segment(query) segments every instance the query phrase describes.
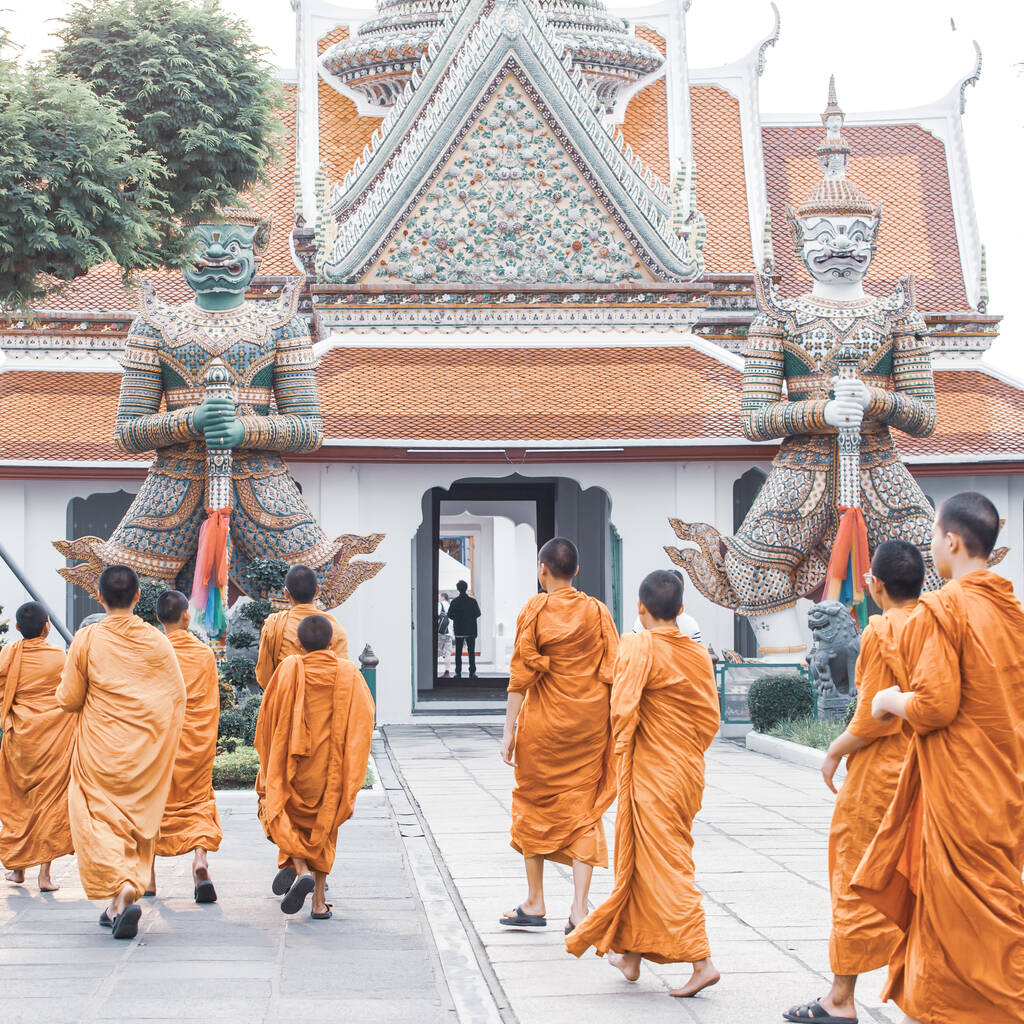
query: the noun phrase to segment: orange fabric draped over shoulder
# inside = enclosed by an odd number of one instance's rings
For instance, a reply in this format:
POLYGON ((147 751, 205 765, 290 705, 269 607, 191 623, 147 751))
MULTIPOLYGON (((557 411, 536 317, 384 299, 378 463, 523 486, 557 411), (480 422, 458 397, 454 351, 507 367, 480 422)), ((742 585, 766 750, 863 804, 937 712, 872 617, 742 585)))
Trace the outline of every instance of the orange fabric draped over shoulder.
POLYGON ((353 813, 357 795, 365 780, 373 730, 374 706, 368 689, 356 665, 328 650, 287 657, 275 673, 260 709, 255 740, 261 766, 257 789, 261 794, 259 815, 268 838, 278 847, 280 867, 296 857, 306 860, 311 870, 329 872, 335 859, 338 829, 353 813))
POLYGON ((65 662, 65 653, 40 638, 16 641, 0 651, 0 723, 3 732, 0 755, 0 862, 10 870, 23 870, 74 852, 66 803, 76 720, 60 708, 55 697, 65 662))
POLYGON ((517 722, 514 753, 515 783, 512 799, 512 846, 526 857, 539 856, 569 865, 574 859, 597 866, 607 866, 607 850, 601 817, 614 800, 615 790, 610 722, 610 686, 619 636, 605 605, 570 586, 531 598, 519 615, 508 692, 526 694, 517 722))
POLYGON ((906 690, 906 675, 899 649, 899 638, 914 606, 903 606, 871 618, 862 635, 856 672, 857 708, 848 730, 868 744, 847 758, 847 774, 836 801, 829 837, 829 872, 832 907, 832 926, 829 949, 832 972, 856 976, 885 966, 898 941, 900 930, 876 908, 851 891, 850 884, 862 857, 874 837, 893 798, 904 761, 909 737, 900 718, 882 724, 872 717, 871 706, 875 694, 894 685, 906 690))
POLYGON ((188 853, 199 847, 210 853, 219 849, 222 833, 212 781, 212 775, 219 723, 220 701, 216 659, 210 647, 186 630, 175 630, 168 635, 183 675, 186 691, 186 709, 156 851, 158 856, 172 857, 188 853))
POLYGON ((705 780, 704 757, 720 726, 719 701, 710 657, 704 648, 671 626, 622 637, 611 693, 611 716, 618 777, 618 801, 615 825, 615 883, 610 897, 587 916, 566 939, 567 951, 579 957, 592 945, 601 956, 609 951, 639 953, 657 963, 694 962, 710 956, 701 897, 694 883, 692 823, 701 806, 705 780))
POLYGON ((287 610, 271 614, 265 621, 261 632, 256 670, 257 681, 261 689, 265 690, 271 678, 284 659, 292 655, 304 653, 297 636, 297 628, 303 619, 313 614, 322 615, 332 623, 333 636, 330 650, 339 658, 348 659, 347 637, 343 628, 333 617, 319 610, 311 604, 295 604, 287 610))
POLYGON ((894 799, 853 880, 853 890, 886 914, 904 932, 891 958, 884 998, 891 999, 907 1014, 929 1024, 962 1024, 973 1020, 989 1024, 1019 1024, 1024 1013, 1024 707, 1024 611, 1008 579, 980 570, 923 597, 901 636, 901 651, 912 696, 905 708, 913 733, 894 799))
POLYGON ((75 633, 56 698, 65 711, 77 712, 78 723, 69 790, 70 823, 82 884, 89 899, 112 899, 127 883, 141 896, 148 881, 172 774, 185 708, 185 686, 174 650, 165 635, 134 615, 112 615, 75 633))

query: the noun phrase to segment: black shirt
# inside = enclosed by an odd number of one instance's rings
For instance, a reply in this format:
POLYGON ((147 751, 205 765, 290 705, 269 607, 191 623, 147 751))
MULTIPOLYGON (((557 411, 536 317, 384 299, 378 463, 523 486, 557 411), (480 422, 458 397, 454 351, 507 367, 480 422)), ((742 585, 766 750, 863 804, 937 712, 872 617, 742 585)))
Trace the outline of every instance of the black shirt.
POLYGON ((477 637, 477 619, 482 615, 478 602, 473 598, 465 594, 461 594, 451 601, 448 611, 448 615, 452 622, 454 637, 477 637))

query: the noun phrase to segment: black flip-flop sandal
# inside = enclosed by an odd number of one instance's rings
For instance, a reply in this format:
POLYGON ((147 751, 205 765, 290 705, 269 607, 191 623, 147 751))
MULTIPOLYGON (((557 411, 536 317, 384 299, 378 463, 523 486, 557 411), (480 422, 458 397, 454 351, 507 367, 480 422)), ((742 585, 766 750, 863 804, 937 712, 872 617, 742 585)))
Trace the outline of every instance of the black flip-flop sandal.
POLYGON ((306 875, 297 879, 282 900, 280 905, 283 912, 289 915, 297 914, 303 907, 307 896, 314 890, 314 880, 312 876, 306 875))
POLYGON ((515 927, 546 927, 547 924, 546 917, 538 915, 530 915, 523 913, 521 905, 515 909, 515 916, 504 916, 498 921, 502 926, 515 927))
POLYGON ((833 1016, 823 1007, 819 1001, 813 1001, 809 1003, 792 1007, 782 1015, 784 1020, 794 1022, 814 1021, 818 1024, 858 1024, 858 1018, 833 1016))
POLYGON ((125 908, 123 912, 115 916, 112 923, 112 936, 116 939, 132 939, 137 936, 139 923, 141 916, 141 909, 135 903, 125 908))
POLYGON ((327 910, 323 913, 311 912, 311 918, 315 920, 326 920, 332 918, 332 905, 327 903, 327 910))
POLYGON ((157 891, 148 889, 143 892, 143 898, 155 898, 157 891))
POLYGON ((272 887, 272 891, 274 895, 282 896, 287 893, 294 883, 296 878, 296 873, 293 867, 287 866, 280 869, 273 880, 272 887))
POLYGON ((101 927, 112 928, 113 923, 106 910, 102 911, 98 922, 101 927))
POLYGON ((570 934, 575 930, 576 925, 569 920, 565 926, 563 930, 564 935, 568 936, 570 934))
POLYGON ((217 902, 217 893, 211 880, 207 879, 197 883, 194 890, 194 899, 197 904, 212 904, 217 902))

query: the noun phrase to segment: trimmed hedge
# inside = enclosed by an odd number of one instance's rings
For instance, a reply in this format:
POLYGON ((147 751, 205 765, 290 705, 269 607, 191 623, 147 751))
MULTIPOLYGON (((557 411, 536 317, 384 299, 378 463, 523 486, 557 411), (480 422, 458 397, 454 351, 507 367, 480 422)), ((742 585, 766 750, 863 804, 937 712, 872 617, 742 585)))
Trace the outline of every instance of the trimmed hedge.
POLYGON ((214 758, 213 773, 213 784, 215 789, 249 788, 254 784, 259 766, 259 759, 256 750, 249 746, 239 746, 234 751, 219 754, 214 758))
POLYGON ((755 681, 750 687, 747 698, 748 711, 751 723, 758 732, 766 733, 782 721, 806 718, 816 713, 816 696, 813 686, 809 680, 799 674, 785 673, 765 675, 755 681))
POLYGON ((262 693, 258 693, 247 696, 240 705, 238 711, 241 717, 242 730, 238 735, 242 736, 246 744, 251 746, 254 742, 257 721, 262 700, 262 693))

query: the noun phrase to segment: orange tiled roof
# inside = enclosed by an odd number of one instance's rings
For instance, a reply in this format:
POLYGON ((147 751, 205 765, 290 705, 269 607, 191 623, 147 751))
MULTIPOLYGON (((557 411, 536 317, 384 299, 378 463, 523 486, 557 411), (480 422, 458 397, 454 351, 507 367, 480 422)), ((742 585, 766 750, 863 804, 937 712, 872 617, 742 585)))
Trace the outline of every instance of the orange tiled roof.
MULTIPOLYGON (((358 116, 355 103, 332 88, 322 77, 318 77, 319 142, 320 156, 329 180, 341 183, 371 140, 375 130, 382 122, 381 118, 358 116)), ((333 29, 318 41, 318 52, 322 53, 330 46, 349 37, 348 27, 342 25, 333 29)))
MULTIPOLYGON (((669 165, 667 93, 665 79, 664 75, 634 95, 627 106, 621 130, 623 136, 632 149, 666 186, 671 184, 671 169, 669 165)), ((646 26, 638 25, 635 32, 638 37, 652 44, 664 55, 666 51, 666 40, 656 31, 646 26)))
POLYGON ((126 286, 122 279, 122 269, 113 263, 105 263, 97 266, 84 275, 51 293, 38 305, 41 310, 109 313, 116 311, 132 311, 139 307, 138 291, 143 280, 152 283, 158 295, 168 302, 183 302, 191 298, 192 292, 178 270, 150 270, 140 273, 126 286))
MULTIPOLYGON (((724 439, 727 446, 744 446, 739 425, 740 372, 689 347, 641 348, 514 349, 335 349, 325 356, 318 374, 327 437, 356 443, 392 439, 459 445, 471 442, 724 439), (459 395, 458 403, 438 403, 438 394, 459 395), (561 409, 550 410, 550 394, 561 395, 561 409)), ((0 374, 0 461, 28 459, 50 461, 126 460, 112 440, 120 375, 106 372, 50 372, 20 368, 0 374)), ((978 369, 936 371, 938 430, 931 438, 915 439, 896 433, 899 451, 918 460, 961 454, 964 464, 981 454, 1019 461, 1024 455, 1024 392, 978 369)), ((344 448, 333 455, 344 459, 344 448)))
MULTIPOLYGON (((944 146, 940 140, 917 125, 846 126, 842 131, 853 152, 846 175, 870 201, 883 207, 878 251, 867 278, 868 290, 877 295, 890 291, 900 276, 914 272, 917 282, 917 307, 923 311, 968 311, 944 146)), ((762 130, 768 194, 772 216, 774 252, 784 295, 807 291, 809 280, 792 249, 786 224, 786 205, 795 207, 807 197, 822 175, 813 151, 823 137, 821 127, 772 127, 762 130)), ((709 248, 714 235, 709 228, 709 248)))
POLYGON ((697 206, 707 220, 707 238, 705 250, 705 264, 708 273, 751 274, 754 269, 751 244, 739 105, 738 101, 722 88, 711 85, 697 85, 690 88, 693 136, 693 151, 697 172, 697 206))
POLYGON ((288 83, 284 88, 284 104, 278 113, 284 129, 278 149, 278 158, 269 169, 267 182, 253 190, 246 198, 253 208, 271 217, 271 235, 259 267, 259 273, 269 275, 294 275, 300 273, 291 256, 290 237, 294 225, 295 205, 296 118, 297 86, 288 83))

